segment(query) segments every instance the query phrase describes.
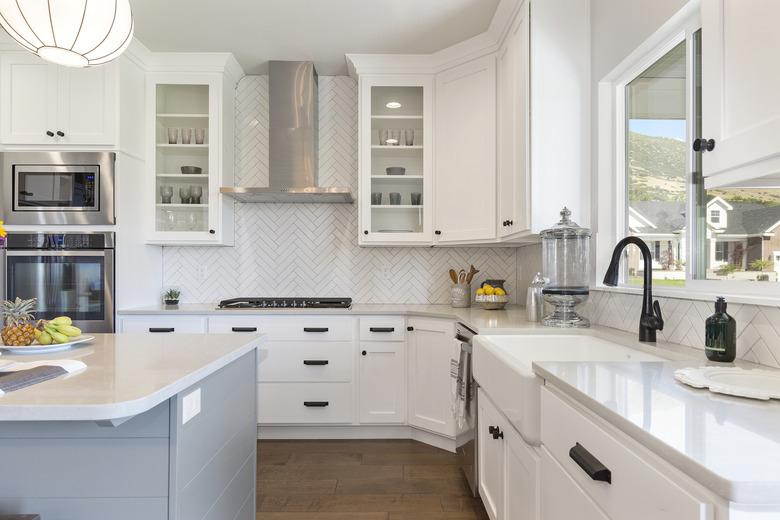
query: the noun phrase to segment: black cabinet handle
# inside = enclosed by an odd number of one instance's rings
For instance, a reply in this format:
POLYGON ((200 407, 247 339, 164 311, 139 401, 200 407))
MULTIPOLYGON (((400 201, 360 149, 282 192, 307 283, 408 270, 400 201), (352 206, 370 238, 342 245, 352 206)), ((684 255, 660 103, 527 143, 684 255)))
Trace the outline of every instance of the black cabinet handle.
POLYGON ((255 332, 257 331, 257 327, 232 327, 232 332, 255 332))
POLYGON ((443 233, 439 230, 437 230, 433 232, 435 233, 433 234, 437 235, 441 235, 443 233))
POLYGON ((409 331, 413 331, 414 329, 414 327, 412 326, 408 326, 406 330, 409 331))
POLYGON ((65 135, 65 133, 60 130, 59 130, 56 132, 57 136, 62 137, 66 136, 65 135))
POLYGON ((47 130, 46 133, 46 135, 50 137, 54 137, 55 134, 50 130, 47 130))
POLYGON ((329 328, 325 327, 304 327, 304 332, 320 333, 324 333, 329 331, 329 328))
POLYGON ((501 429, 497 426, 488 426, 488 431, 492 436, 495 440, 504 438, 504 434, 499 430, 501 429))
POLYGON ((395 331, 394 327, 370 327, 369 330, 370 332, 385 333, 391 333, 395 331))
POLYGON ((305 360, 304 359, 303 364, 309 366, 319 366, 328 365, 330 361, 326 360, 305 360))
POLYGON ((605 466, 584 447, 577 442, 569 451, 569 455, 577 464, 592 480, 605 482, 611 484, 611 471, 605 466))
POLYGON ((151 333, 171 333, 175 331, 175 327, 151 327, 147 330, 151 333))
POLYGON ((365 230, 363 231, 364 235, 368 235, 369 233, 369 231, 367 230, 365 230))
POLYGON ((304 406, 309 407, 326 407, 330 404, 329 403, 328 401, 304 401, 304 406))
POLYGON ((696 152, 710 152, 714 150, 715 146, 715 139, 696 138, 693 143, 693 150, 696 152))

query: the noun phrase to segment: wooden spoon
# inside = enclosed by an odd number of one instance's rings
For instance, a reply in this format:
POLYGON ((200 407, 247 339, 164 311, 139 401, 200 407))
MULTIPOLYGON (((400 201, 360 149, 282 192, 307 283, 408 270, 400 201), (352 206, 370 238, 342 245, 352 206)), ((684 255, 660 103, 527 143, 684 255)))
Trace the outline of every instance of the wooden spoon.
POLYGON ((479 271, 472 264, 466 278, 466 283, 469 284, 471 283, 474 277, 479 271))
POLYGON ((458 275, 454 269, 449 269, 449 275, 453 283, 457 284, 458 282, 458 275))

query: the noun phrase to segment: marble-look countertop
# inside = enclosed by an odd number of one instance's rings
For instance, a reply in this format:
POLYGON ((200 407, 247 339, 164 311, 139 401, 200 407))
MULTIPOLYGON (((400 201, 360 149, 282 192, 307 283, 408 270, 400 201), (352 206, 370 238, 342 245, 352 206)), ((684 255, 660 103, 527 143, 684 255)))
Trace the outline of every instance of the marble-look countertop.
POLYGON ((259 345, 261 336, 254 334, 161 334, 135 333, 131 334, 97 334, 94 340, 64 351, 43 355, 1 355, 0 360, 25 362, 52 359, 76 359, 86 363, 86 369, 47 381, 0 396, 0 421, 99 421, 126 418, 145 412, 255 349, 259 345))
POLYGON ((676 381, 673 374, 677 368, 706 365, 706 359, 697 364, 690 362, 632 362, 622 363, 582 362, 540 362, 533 365, 536 373, 550 384, 610 423, 709 489, 730 501, 757 504, 776 504, 780 502, 780 401, 768 402, 725 396, 691 388, 676 381))
POLYGON ((513 334, 526 332, 530 329, 542 332, 556 332, 560 333, 560 329, 551 329, 543 326, 539 323, 527 321, 524 307, 509 304, 504 310, 485 310, 478 306, 462 309, 454 308, 449 305, 381 304, 354 304, 348 309, 217 309, 217 303, 202 303, 200 304, 182 304, 175 306, 157 305, 116 311, 118 315, 262 315, 287 315, 291 314, 308 315, 399 315, 451 319, 464 323, 479 334, 513 334))

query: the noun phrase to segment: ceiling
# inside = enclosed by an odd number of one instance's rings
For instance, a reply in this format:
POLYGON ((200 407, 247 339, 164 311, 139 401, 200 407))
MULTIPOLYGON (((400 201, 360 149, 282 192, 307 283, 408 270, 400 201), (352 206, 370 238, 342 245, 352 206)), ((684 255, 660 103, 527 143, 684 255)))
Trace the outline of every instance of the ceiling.
POLYGON ((191 51, 232 52, 249 75, 265 73, 268 60, 313 60, 322 75, 346 75, 345 53, 432 53, 484 32, 488 27, 500 0, 178 0, 131 0, 135 21, 135 36, 153 51, 191 51))

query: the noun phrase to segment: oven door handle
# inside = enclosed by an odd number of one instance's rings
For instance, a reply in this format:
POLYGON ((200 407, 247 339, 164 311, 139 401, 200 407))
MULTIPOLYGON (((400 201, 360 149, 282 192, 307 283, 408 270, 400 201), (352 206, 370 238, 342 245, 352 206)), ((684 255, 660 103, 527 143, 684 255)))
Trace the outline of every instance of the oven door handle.
POLYGON ((55 257, 59 256, 66 257, 82 256, 89 257, 106 257, 106 250, 6 250, 5 253, 8 257, 35 257, 40 256, 51 257, 55 257))

